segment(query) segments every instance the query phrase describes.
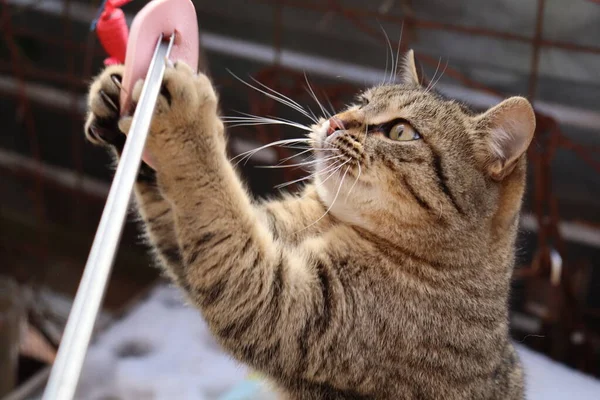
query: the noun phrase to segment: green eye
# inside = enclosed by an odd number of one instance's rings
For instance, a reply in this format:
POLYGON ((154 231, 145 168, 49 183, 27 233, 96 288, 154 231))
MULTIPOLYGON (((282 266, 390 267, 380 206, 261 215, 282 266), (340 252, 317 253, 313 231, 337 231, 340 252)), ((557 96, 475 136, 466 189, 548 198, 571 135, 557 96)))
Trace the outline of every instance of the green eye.
POLYGON ((390 139, 398 141, 409 141, 421 139, 421 135, 408 123, 398 123, 391 128, 388 134, 390 139))

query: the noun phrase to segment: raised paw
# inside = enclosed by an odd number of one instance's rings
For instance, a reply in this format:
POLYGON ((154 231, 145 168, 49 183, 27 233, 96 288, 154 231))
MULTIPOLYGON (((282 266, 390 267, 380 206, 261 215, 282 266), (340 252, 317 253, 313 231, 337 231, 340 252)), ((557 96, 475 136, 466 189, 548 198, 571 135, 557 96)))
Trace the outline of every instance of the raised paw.
POLYGON ((90 88, 88 98, 88 115, 85 127, 85 134, 87 139, 94 144, 115 147, 119 152, 124 147, 126 136, 119 130, 120 108, 120 96, 122 77, 124 69, 122 65, 108 66, 93 82, 90 88))
MULTIPOLYGON (((197 74, 186 64, 182 62, 176 62, 175 64, 167 67, 165 73, 159 96, 154 111, 151 137, 160 134, 167 135, 171 133, 181 132, 181 128, 189 128, 198 131, 202 129, 200 125, 216 117, 217 98, 210 81, 204 74, 197 74)), ((138 103, 144 81, 139 81, 134 87, 132 95, 132 102, 138 103)), ((132 119, 123 119, 120 126, 122 130, 126 132, 132 119)))

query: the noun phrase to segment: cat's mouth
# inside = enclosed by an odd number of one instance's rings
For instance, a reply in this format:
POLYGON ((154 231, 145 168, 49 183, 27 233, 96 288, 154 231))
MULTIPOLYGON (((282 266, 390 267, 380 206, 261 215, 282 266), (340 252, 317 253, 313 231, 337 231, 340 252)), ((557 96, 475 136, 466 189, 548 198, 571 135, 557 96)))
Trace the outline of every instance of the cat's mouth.
POLYGON ((314 141, 314 146, 316 150, 329 151, 335 151, 339 152, 344 149, 339 147, 340 136, 348 135, 348 132, 344 130, 337 130, 332 133, 329 132, 330 124, 330 120, 326 120, 313 128, 313 132, 311 133, 311 137, 314 141))
POLYGON ((330 133, 330 121, 326 120, 314 127, 310 135, 314 141, 313 146, 316 151, 316 157, 322 161, 318 164, 323 172, 331 172, 336 171, 347 175, 350 177, 358 178, 361 170, 361 164, 365 164, 365 155, 363 149, 363 144, 355 133, 350 130, 336 130, 330 133))
POLYGON ((323 120, 320 124, 312 126, 312 132, 308 135, 313 141, 313 146, 315 150, 323 150, 323 152, 327 148, 326 138, 327 140, 327 133, 330 124, 329 120, 323 120))

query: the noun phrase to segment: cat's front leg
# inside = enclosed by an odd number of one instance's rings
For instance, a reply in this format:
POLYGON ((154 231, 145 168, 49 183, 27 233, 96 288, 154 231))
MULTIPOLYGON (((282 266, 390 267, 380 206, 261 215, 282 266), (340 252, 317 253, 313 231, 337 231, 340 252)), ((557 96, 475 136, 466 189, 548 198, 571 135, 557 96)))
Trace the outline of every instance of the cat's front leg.
POLYGON ((344 296, 333 298, 332 293, 341 290, 342 283, 334 270, 335 262, 328 256, 292 246, 284 246, 280 240, 275 240, 263 216, 254 206, 226 156, 223 126, 217 115, 217 98, 209 81, 204 75, 196 75, 184 64, 176 64, 174 68, 167 68, 162 95, 157 106, 148 143, 155 162, 159 188, 173 208, 176 231, 189 284, 189 294, 203 313, 211 329, 227 350, 241 360, 272 375, 324 380, 323 376, 314 376, 324 362, 321 353, 341 339, 338 330, 328 328, 340 323, 339 318, 348 318, 349 312, 341 313, 345 303, 344 296))

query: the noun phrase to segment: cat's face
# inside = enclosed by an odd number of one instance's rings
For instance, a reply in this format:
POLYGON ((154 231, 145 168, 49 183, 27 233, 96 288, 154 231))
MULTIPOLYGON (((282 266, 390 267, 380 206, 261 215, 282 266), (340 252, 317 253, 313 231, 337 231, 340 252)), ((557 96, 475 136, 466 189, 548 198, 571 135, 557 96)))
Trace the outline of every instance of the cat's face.
POLYGON ((406 62, 404 84, 373 87, 361 94, 356 103, 332 118, 316 126, 311 134, 318 158, 316 183, 322 200, 330 207, 332 215, 350 222, 371 227, 388 224, 406 226, 430 224, 454 226, 461 221, 491 218, 498 213, 505 194, 502 189, 515 179, 509 179, 519 171, 518 184, 511 184, 512 202, 500 211, 506 214, 518 212, 524 185, 522 162, 524 153, 532 138, 535 126, 535 118, 529 102, 522 98, 511 98, 483 114, 477 115, 456 102, 447 100, 419 85, 411 52, 406 62))

